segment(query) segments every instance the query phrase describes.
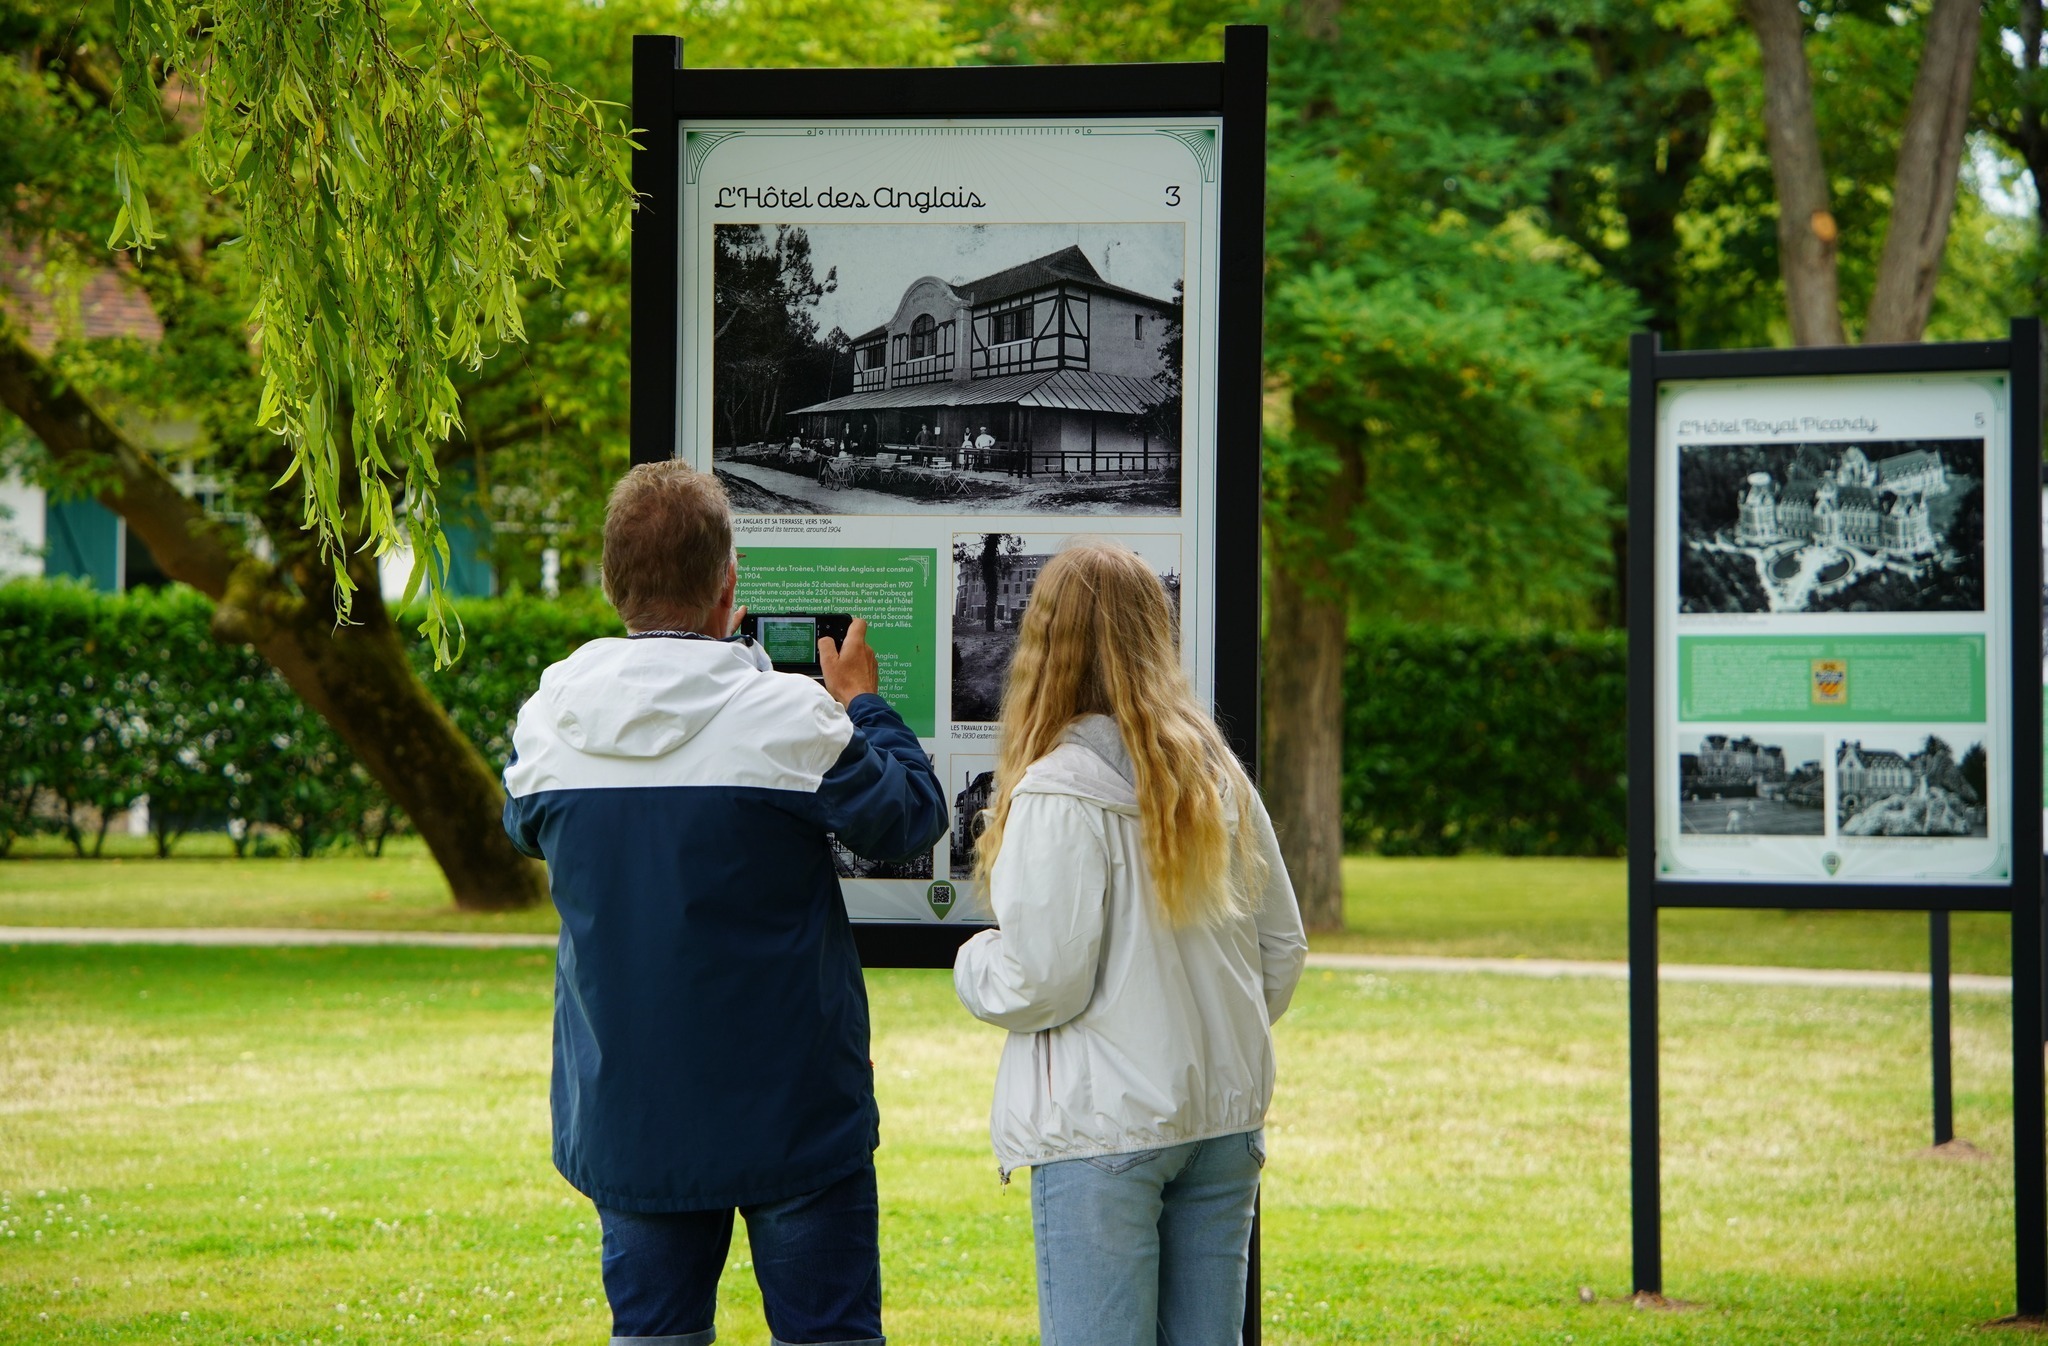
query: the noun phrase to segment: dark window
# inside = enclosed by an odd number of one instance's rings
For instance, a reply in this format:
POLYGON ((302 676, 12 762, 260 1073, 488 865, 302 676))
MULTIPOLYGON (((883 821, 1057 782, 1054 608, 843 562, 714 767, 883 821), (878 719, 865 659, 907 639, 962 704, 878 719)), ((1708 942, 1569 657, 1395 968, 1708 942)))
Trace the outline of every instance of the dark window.
POLYGON ((935 321, 929 314, 922 314, 914 319, 910 331, 910 358, 914 359, 926 357, 936 354, 935 321))
POLYGON ((860 354, 860 367, 865 370, 880 367, 884 362, 883 347, 879 344, 861 347, 860 354))
POLYGON ((993 342, 999 344, 1024 340, 1029 335, 1028 322, 1031 310, 1027 307, 999 313, 995 316, 993 342))
POLYGON ((1142 341, 1144 337, 1144 332, 1143 327, 1144 319, 1143 315, 1134 315, 1134 338, 1138 340, 1142 341))

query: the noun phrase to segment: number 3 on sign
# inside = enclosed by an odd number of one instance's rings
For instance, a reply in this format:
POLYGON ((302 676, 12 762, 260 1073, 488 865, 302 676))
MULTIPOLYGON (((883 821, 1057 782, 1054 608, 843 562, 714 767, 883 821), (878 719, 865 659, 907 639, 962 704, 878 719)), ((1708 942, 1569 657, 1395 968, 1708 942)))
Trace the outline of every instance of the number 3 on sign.
POLYGON ((1165 187, 1165 200, 1167 205, 1176 207, 1182 204, 1180 186, 1176 184, 1165 187))

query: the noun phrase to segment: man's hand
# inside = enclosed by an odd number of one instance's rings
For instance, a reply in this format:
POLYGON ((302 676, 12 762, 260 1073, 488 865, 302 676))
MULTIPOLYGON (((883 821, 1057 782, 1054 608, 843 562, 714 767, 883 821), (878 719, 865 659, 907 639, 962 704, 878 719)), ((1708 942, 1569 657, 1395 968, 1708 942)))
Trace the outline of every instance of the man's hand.
POLYGON ((817 644, 824 685, 833 698, 845 707, 858 695, 878 693, 879 684, 877 657, 866 641, 867 624, 864 619, 854 618, 849 626, 843 648, 830 637, 821 637, 817 644))

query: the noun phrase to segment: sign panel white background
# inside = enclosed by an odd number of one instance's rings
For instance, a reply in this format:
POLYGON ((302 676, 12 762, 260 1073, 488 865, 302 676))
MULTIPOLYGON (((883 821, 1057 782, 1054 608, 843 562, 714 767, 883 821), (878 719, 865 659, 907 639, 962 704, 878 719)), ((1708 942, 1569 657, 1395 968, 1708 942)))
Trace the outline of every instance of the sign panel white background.
MULTIPOLYGON (((715 299, 712 278, 718 225, 795 226, 820 232, 855 225, 898 226, 875 234, 900 251, 908 227, 933 230, 933 276, 948 283, 966 279, 939 269, 965 251, 959 230, 986 230, 988 271, 1029 259, 1003 253, 1002 230, 1037 243, 1072 229, 1078 246, 1097 246, 1119 226, 1180 229, 1184 345, 1179 508, 1175 511, 1004 514, 982 509, 954 514, 930 505, 897 513, 738 514, 738 547, 912 548, 933 550, 945 570, 932 639, 943 650, 952 630, 954 536, 998 532, 1024 536, 1036 550, 1085 533, 1124 538, 1144 556, 1177 558, 1184 659, 1201 697, 1213 698, 1216 305, 1221 120, 1197 119, 895 120, 819 125, 791 122, 687 121, 683 123, 677 454, 702 469, 713 468, 715 299)), ((953 724, 949 659, 935 660, 937 721, 925 743, 952 798, 966 772, 985 768, 996 750, 992 724, 953 724)), ((849 879, 842 882, 855 919, 936 920, 921 880, 849 879)), ((986 919, 986 903, 961 882, 962 899, 943 920, 986 919)), ((1120 281, 1114 249, 1089 255, 1108 280, 1120 281)), ((948 845, 941 841, 934 863, 938 878, 948 873, 948 845)), ((849 291, 857 282, 851 262, 843 269, 849 291)), ((867 319, 877 325, 891 316, 885 307, 867 319)))
MULTIPOLYGON (((2001 374, 1705 380, 1660 384, 1657 422, 1655 777, 1658 878, 1670 880, 1835 883, 2006 883, 2012 873, 2012 742, 2009 387, 2001 374), (1904 444, 1981 440, 1982 602, 1976 610, 1827 611, 1800 607, 1797 561, 1784 563, 1794 577, 1768 601, 1792 600, 1785 611, 1682 611, 1680 556, 1693 542, 1681 517, 1681 456, 1719 446, 1808 446, 1815 459, 1866 444, 1878 455, 1904 444), (1981 638, 1985 682, 1982 720, 1868 721, 1806 714, 1729 720, 1681 718, 1680 641, 1690 637, 1883 638, 1901 636, 1981 638), (1983 836, 1848 835, 1843 831, 1836 757, 1845 741, 1895 746, 1931 735, 1953 744, 1981 743, 1989 758, 1983 836), (1807 834, 1749 833, 1741 799, 1728 800, 1732 817, 1719 835, 1688 824, 1682 795, 1678 760, 1711 734, 1790 744, 1818 738, 1827 794, 1822 816, 1807 834)), ((1858 675, 1853 658, 1847 675, 1853 693, 1858 675)))

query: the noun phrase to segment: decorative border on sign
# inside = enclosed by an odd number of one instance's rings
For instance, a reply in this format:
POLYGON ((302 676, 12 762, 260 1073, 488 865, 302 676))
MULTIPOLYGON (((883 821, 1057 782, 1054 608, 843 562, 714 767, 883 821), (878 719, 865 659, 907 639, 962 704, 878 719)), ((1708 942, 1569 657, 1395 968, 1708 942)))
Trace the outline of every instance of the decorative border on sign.
POLYGON ((1021 136, 1163 136, 1182 144, 1192 155, 1203 183, 1216 183, 1219 172, 1219 132, 1214 126, 1188 127, 1141 127, 998 125, 865 126, 849 125, 812 127, 800 129, 752 128, 741 130, 689 130, 685 132, 685 182, 694 186, 700 181, 703 165, 713 150, 731 140, 746 136, 799 137, 998 136, 1007 138, 1021 136))

